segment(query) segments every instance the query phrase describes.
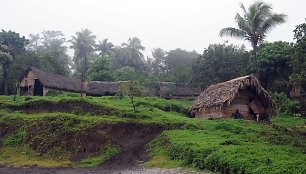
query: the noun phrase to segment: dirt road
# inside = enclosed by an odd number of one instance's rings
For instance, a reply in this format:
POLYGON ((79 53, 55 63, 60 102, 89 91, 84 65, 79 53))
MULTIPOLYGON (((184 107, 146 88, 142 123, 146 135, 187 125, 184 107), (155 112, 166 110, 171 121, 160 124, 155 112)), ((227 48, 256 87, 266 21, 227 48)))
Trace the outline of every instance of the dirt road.
MULTIPOLYGON (((88 169, 76 168, 61 168, 57 169, 43 168, 14 168, 0 167, 0 173, 3 174, 200 174, 199 172, 190 171, 181 169, 171 169, 149 168, 149 169, 137 167, 126 169, 106 169, 102 167, 88 169)), ((201 172, 201 174, 208 174, 209 173, 201 172)))

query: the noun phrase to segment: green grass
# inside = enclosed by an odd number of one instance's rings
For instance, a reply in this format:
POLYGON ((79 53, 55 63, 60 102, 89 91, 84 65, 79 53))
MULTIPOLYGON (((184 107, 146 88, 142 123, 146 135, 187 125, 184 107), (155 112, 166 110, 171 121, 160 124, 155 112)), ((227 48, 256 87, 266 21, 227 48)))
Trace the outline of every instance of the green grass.
MULTIPOLYGON (((78 142, 83 138, 93 134, 98 141, 106 141, 100 145, 111 147, 102 152, 97 157, 96 153, 90 155, 86 158, 75 163, 70 161, 68 165, 73 165, 81 167, 92 167, 97 165, 117 153, 112 144, 106 144, 110 135, 105 132, 100 132, 95 128, 104 125, 114 125, 124 123, 153 124, 160 125, 172 128, 185 124, 188 119, 184 113, 188 110, 188 102, 182 101, 173 101, 149 97, 140 97, 136 99, 137 111, 133 112, 131 101, 126 97, 122 98, 114 97, 88 97, 82 98, 75 96, 69 96, 65 95, 61 95, 42 97, 23 97, 17 96, 15 101, 13 101, 13 96, 0 96, 0 126, 0 134, 6 132, 7 134, 4 138, 2 150, 7 150, 18 149, 22 147, 23 151, 17 151, 9 157, 0 156, 1 160, 11 163, 6 165, 19 166, 14 161, 18 157, 18 153, 22 153, 20 161, 23 159, 29 161, 34 165, 46 167, 61 166, 61 164, 53 164, 53 161, 64 161, 64 165, 77 152, 84 148, 84 144, 74 143, 71 145, 72 142, 78 142), (59 104, 63 106, 73 102, 79 102, 87 104, 89 106, 97 106, 102 109, 108 109, 116 111, 106 115, 102 115, 89 112, 85 113, 73 111, 68 113, 56 112, 45 113, 47 112, 28 114, 22 108, 36 108, 45 105, 54 105, 59 104), (48 162, 43 164, 38 162, 42 155, 48 162), (67 136, 71 137, 76 140, 68 140, 67 136)), ((20 162, 20 166, 31 165, 20 162)), ((83 108, 75 108, 79 111, 83 108)))
POLYGON ((65 167, 72 166, 73 162, 67 159, 53 159, 45 155, 43 156, 40 155, 32 149, 28 147, 22 146, 18 146, 20 147, 5 147, 1 148, 0 153, 0 165, 2 165, 10 167, 35 167, 33 166, 40 167, 65 167))
POLYGON ((118 147, 114 146, 109 146, 105 148, 105 149, 100 155, 96 156, 90 156, 86 158, 81 160, 75 164, 76 165, 74 166, 87 168, 92 167, 96 167, 102 163, 106 160, 115 155, 119 153, 119 151, 118 147))
POLYGON ((305 145, 306 141, 304 137, 300 135, 293 135, 281 131, 269 125, 260 125, 248 121, 234 120, 223 120, 213 121, 205 120, 207 126, 183 130, 174 130, 164 131, 157 139, 150 143, 152 160, 147 162, 148 165, 156 163, 157 159, 162 159, 162 165, 170 162, 165 162, 166 159, 178 161, 183 165, 200 169, 207 169, 218 172, 225 173, 306 173, 306 150, 305 145), (268 132, 271 134, 263 134, 268 132))
POLYGON ((306 131, 306 120, 305 118, 297 117, 276 117, 272 119, 273 123, 274 124, 284 126, 290 128, 304 130, 306 131))
POLYGON ((306 119, 298 117, 273 117, 271 125, 259 124, 250 121, 226 119, 212 120, 188 118, 186 113, 191 105, 191 101, 177 100, 167 100, 154 97, 136 97, 136 112, 133 112, 131 101, 128 97, 119 98, 115 96, 111 97, 87 97, 81 98, 76 95, 61 94, 53 96, 41 97, 23 97, 17 96, 16 101, 13 101, 13 96, 0 96, 0 134, 4 134, 0 157, 0 164, 11 166, 33 166, 50 167, 63 166, 94 167, 121 151, 115 145, 109 143, 109 136, 107 132, 99 130, 99 126, 117 125, 124 123, 135 123, 145 125, 155 125, 165 127, 166 131, 148 145, 152 159, 143 165, 151 167, 190 167, 196 169, 207 169, 223 173, 306 173, 306 141, 305 137, 306 127, 306 119), (38 107, 45 103, 65 105, 74 102, 80 102, 90 106, 98 107, 102 110, 109 111, 104 114, 99 114, 90 111, 82 113, 82 107, 66 113, 60 112, 26 114, 22 108, 29 107, 38 107), (84 145, 80 141, 89 136, 101 143, 101 152, 87 155, 87 157, 74 162, 70 160, 74 154, 83 149, 84 145), (66 138, 72 137, 73 141, 66 138), (22 161, 30 161, 28 163, 22 161))

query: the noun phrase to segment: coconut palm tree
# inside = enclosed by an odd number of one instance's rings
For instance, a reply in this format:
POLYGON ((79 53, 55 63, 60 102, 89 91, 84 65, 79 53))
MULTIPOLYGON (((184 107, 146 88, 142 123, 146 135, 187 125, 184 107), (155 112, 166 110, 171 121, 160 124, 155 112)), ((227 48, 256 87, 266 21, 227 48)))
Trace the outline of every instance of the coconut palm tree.
POLYGON ((266 38, 266 34, 273 28, 277 25, 284 23, 286 20, 286 15, 273 13, 271 5, 261 1, 257 1, 251 4, 247 10, 242 3, 241 8, 243 12, 242 16, 237 12, 235 19, 238 25, 238 28, 229 27, 223 28, 220 32, 220 36, 229 36, 241 39, 244 39, 250 42, 253 48, 253 52, 256 66, 256 76, 259 77, 259 72, 257 56, 257 49, 259 44, 266 38))
POLYGON ((114 55, 114 45, 110 42, 108 42, 108 39, 105 39, 101 42, 100 40, 99 42, 96 47, 97 47, 96 50, 101 52, 98 54, 100 55, 108 55, 109 57, 113 57, 114 55))
POLYGON ((129 50, 130 50, 131 57, 129 57, 133 60, 125 60, 133 63, 131 64, 133 64, 139 68, 143 68, 144 64, 144 56, 142 52, 140 52, 145 50, 145 47, 141 45, 141 43, 140 39, 136 37, 133 37, 128 39, 128 43, 124 43, 121 45, 129 50))
POLYGON ((80 75, 82 84, 81 85, 81 89, 83 92, 83 85, 82 85, 86 80, 89 64, 89 60, 91 55, 95 50, 95 42, 96 36, 92 34, 91 30, 85 29, 80 31, 82 32, 78 32, 77 31, 76 36, 72 36, 72 38, 70 41, 72 45, 70 47, 74 50, 74 54, 73 61, 76 67, 76 72, 77 70, 78 75, 80 75))

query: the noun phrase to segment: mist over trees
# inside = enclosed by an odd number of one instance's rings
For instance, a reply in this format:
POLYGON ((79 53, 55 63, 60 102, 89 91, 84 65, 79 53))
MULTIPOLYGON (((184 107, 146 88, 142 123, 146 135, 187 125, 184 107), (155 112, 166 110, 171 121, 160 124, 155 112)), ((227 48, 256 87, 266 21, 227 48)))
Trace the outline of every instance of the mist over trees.
MULTIPOLYGON (((128 38, 119 45, 113 44, 109 39, 97 40, 96 36, 88 29, 84 29, 76 32, 74 36, 67 37, 60 31, 51 31, 47 30, 37 34, 31 34, 27 37, 23 36, 13 31, 8 31, 2 30, 0 33, 0 60, 1 64, 0 73, 0 94, 13 94, 17 82, 30 65, 61 75, 78 77, 83 81, 123 81, 132 80, 137 81, 144 85, 151 85, 157 82, 163 82, 184 83, 204 89, 209 85, 256 72, 257 67, 253 51, 246 50, 244 46, 232 45, 226 43, 220 44, 211 44, 200 54, 195 51, 189 51, 179 48, 167 51, 162 48, 155 48, 151 50, 145 50, 145 45, 143 45, 140 38, 134 37, 128 38), (145 52, 151 51, 152 55, 145 57, 145 52), (68 54, 69 50, 73 51, 73 54, 68 54)), ((274 92, 284 92, 288 93, 292 87, 297 87, 305 90, 306 68, 305 60, 306 40, 306 23, 296 25, 292 34, 296 42, 292 43, 282 41, 272 42, 262 42, 256 49, 256 54, 258 61, 258 71, 261 83, 268 90, 274 92)))

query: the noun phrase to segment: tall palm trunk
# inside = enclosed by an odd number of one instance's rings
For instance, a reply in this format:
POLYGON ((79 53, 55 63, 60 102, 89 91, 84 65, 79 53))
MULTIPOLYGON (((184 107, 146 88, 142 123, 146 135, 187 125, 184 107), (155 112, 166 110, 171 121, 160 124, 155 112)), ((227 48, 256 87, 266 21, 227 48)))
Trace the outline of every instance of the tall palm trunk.
POLYGON ((256 76, 259 80, 259 68, 257 54, 257 45, 254 45, 253 48, 253 52, 256 66, 256 76))
POLYGON ((80 96, 83 97, 83 80, 81 80, 81 92, 80 96))
POLYGON ((88 59, 86 55, 84 58, 84 59, 82 71, 81 76, 81 97, 83 96, 83 92, 85 92, 84 85, 84 84, 86 80, 88 68, 88 59))

